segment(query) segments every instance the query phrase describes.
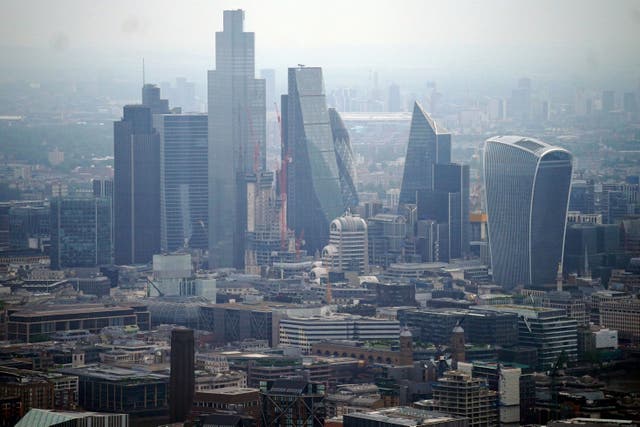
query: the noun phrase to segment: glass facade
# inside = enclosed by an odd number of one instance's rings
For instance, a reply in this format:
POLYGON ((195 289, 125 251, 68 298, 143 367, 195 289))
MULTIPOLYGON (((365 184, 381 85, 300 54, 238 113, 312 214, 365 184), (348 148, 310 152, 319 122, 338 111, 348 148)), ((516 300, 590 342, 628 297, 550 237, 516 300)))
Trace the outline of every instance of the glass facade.
POLYGON ((208 215, 208 117, 203 114, 195 115, 175 114, 173 115, 154 115, 154 126, 160 134, 160 155, 161 165, 160 169, 161 203, 161 249, 170 252, 186 246, 191 248, 208 249, 207 225, 209 220, 208 215))
POLYGON ((327 244, 329 225, 332 220, 342 214, 345 208, 341 194, 340 176, 329 116, 326 103, 322 70, 318 67, 289 68, 288 95, 283 97, 283 111, 284 157, 290 159, 287 172, 287 203, 288 223, 295 231, 298 236, 304 234, 305 247, 309 253, 320 251, 327 244))
POLYGON ((328 109, 333 137, 335 153, 338 166, 343 203, 345 207, 355 208, 359 203, 359 199, 356 186, 356 178, 355 161, 348 132, 341 117, 335 108, 328 109))
POLYGON ((536 140, 513 136, 491 138, 486 141, 484 151, 484 177, 488 218, 488 228, 494 281, 510 289, 518 285, 538 285, 554 283, 564 244, 567 208, 572 170, 572 157, 568 151, 536 140))
POLYGON ((115 263, 119 265, 146 263, 152 261, 152 256, 160 251, 160 147, 159 134, 153 129, 151 111, 149 107, 141 105, 126 105, 124 109, 124 116, 122 120, 114 123, 114 241, 115 249, 114 253, 115 263))
POLYGON ((111 204, 108 198, 54 198, 51 202, 50 216, 51 232, 51 269, 58 269, 76 267, 93 267, 111 263, 111 204))
POLYGON ((49 206, 14 206, 9 209, 9 227, 10 247, 13 249, 24 249, 32 247, 32 244, 38 244, 40 240, 48 237, 50 233, 49 220, 50 222, 50 213, 49 206))
POLYGON ((254 45, 254 33, 243 31, 244 10, 229 10, 224 12, 223 32, 216 32, 216 69, 208 72, 209 208, 209 262, 211 268, 228 267, 242 268, 244 261, 244 239, 247 221, 246 176, 266 168, 266 131, 265 80, 255 78, 254 45))

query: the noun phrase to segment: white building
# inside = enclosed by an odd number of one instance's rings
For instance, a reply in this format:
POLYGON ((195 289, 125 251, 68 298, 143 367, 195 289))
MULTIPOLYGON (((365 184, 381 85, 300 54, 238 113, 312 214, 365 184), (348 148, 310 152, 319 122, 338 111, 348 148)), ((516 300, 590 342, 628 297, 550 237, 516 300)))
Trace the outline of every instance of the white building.
POLYGON ((216 298, 216 279, 208 275, 194 274, 190 254, 161 254, 153 256, 153 260, 152 293, 156 295, 171 296, 201 296, 215 302, 216 298))
POLYGON ((312 344, 329 340, 397 340, 400 332, 400 326, 397 320, 370 318, 353 315, 334 314, 326 316, 298 317, 284 318, 280 320, 279 332, 281 345, 299 347, 306 351, 310 350, 312 344))
POLYGON ((323 265, 335 271, 354 271, 360 274, 367 274, 369 271, 368 238, 367 225, 366 221, 360 217, 347 212, 342 216, 333 220, 330 225, 330 231, 329 244, 323 248, 322 255, 323 265))

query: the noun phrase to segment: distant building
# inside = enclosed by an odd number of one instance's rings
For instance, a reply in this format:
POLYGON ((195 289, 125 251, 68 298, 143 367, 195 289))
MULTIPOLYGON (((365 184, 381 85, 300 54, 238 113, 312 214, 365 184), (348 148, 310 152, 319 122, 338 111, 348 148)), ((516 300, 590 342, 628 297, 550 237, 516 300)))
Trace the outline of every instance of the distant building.
POLYGON ((343 415, 343 427, 428 427, 432 426, 453 427, 466 427, 470 425, 468 418, 449 415, 441 412, 425 410, 402 406, 392 408, 384 409, 371 412, 355 412, 343 415))
POLYGON ((487 387, 484 381, 458 371, 449 371, 433 385, 433 409, 448 414, 468 418, 470 426, 498 426, 498 394, 487 387))
POLYGON ((184 422, 189 414, 193 399, 193 394, 195 390, 194 367, 194 331, 191 329, 186 329, 179 328, 171 331, 171 370, 169 396, 170 422, 184 422))
POLYGON ((160 252, 160 137, 153 127, 151 109, 143 105, 126 105, 124 109, 123 119, 114 123, 114 240, 114 256, 116 265, 142 264, 150 262, 154 253, 160 252))
POLYGON ((152 114, 169 114, 169 105, 167 99, 161 99, 160 89, 157 85, 153 84, 144 84, 142 90, 142 105, 146 106, 150 108, 152 114))
POLYGON ((266 427, 284 427, 288 426, 311 427, 323 427, 326 411, 324 404, 325 388, 324 384, 308 382, 303 380, 287 379, 275 380, 277 381, 261 382, 260 387, 260 392, 262 396, 262 413, 261 426, 266 427))
POLYGON ((392 112, 399 112, 403 111, 403 104, 399 86, 396 84, 391 84, 388 89, 387 106, 388 104, 387 111, 392 112))
POLYGON ((161 250, 170 252, 185 247, 201 249, 208 248, 208 130, 208 119, 206 114, 164 114, 154 116, 154 127, 159 132, 160 140, 161 250))
POLYGON ((610 112, 614 110, 615 108, 615 92, 613 91, 608 90, 602 92, 602 98, 601 96, 602 106, 602 112, 610 112))
POLYGON ((223 17, 223 31, 216 33, 216 69, 208 71, 209 205, 209 268, 227 267, 242 268, 244 264, 244 240, 247 219, 245 175, 266 170, 266 131, 265 80, 255 78, 255 33, 244 31, 244 10, 224 10, 223 17))
POLYGON ((555 283, 558 266, 562 260, 567 208, 572 170, 572 156, 568 151, 530 138, 515 136, 502 136, 489 139, 485 142, 484 155, 484 177, 490 247, 494 281, 508 289, 519 285, 538 286, 555 283))
POLYGON ((343 205, 347 208, 352 209, 356 208, 359 203, 359 199, 357 189, 357 180, 354 154, 352 150, 349 134, 347 129, 340 115, 335 108, 329 108, 328 110, 334 146, 338 168, 343 205))
POLYGON ((54 198, 51 202, 50 210, 51 250, 50 256, 52 269, 60 269, 78 267, 94 267, 111 263, 112 238, 111 221, 111 203, 109 199, 103 198, 54 198))
POLYGON ((407 227, 406 218, 400 215, 386 214, 378 214, 367 219, 369 264, 373 266, 387 267, 392 263, 398 262, 403 252, 405 239, 407 234, 407 227))
POLYGON ((205 321, 214 333, 215 342, 224 344, 236 341, 241 341, 247 339, 253 339, 264 340, 268 342, 269 346, 273 346, 277 345, 278 339, 278 314, 272 310, 265 308, 231 304, 217 304, 210 306, 202 307, 200 310, 205 321))
POLYGON ((198 391, 194 394, 193 408, 192 412, 198 415, 219 412, 230 412, 242 415, 247 415, 251 417, 258 423, 261 418, 261 397, 258 389, 242 387, 226 387, 212 390, 198 391))
POLYGON ((498 305, 494 306, 484 306, 483 309, 499 312, 517 313, 519 318, 518 327, 518 345, 537 348, 538 352, 538 369, 546 370, 553 366, 563 352, 569 361, 575 361, 577 357, 577 324, 575 320, 568 318, 565 311, 560 309, 511 305, 498 305))
POLYGON ((111 427, 129 427, 129 414, 117 414, 80 411, 54 411, 47 409, 33 408, 16 424, 16 427, 55 426, 60 426, 79 427, 91 425, 105 425, 111 427))
POLYGON ((322 252, 323 264, 333 271, 344 272, 350 271, 360 274, 368 274, 369 270, 368 241, 367 222, 359 216, 355 216, 348 212, 347 213, 333 220, 330 225, 329 230, 329 244, 323 248, 322 252))
POLYGON ((10 207, 8 212, 9 232, 9 244, 11 249, 40 249, 44 241, 49 239, 50 235, 50 208, 43 202, 37 202, 24 206, 18 205, 10 207))
POLYGON ((396 340, 400 330, 399 321, 347 315, 335 315, 331 316, 313 317, 296 317, 284 318, 280 320, 280 344, 302 348, 306 352, 310 352, 312 344, 326 340, 396 340))
POLYGON ((628 300, 607 301, 599 304, 600 325, 612 329, 617 330, 620 337, 624 339, 636 342, 640 341, 640 300, 636 299, 626 299, 628 300))
POLYGON ((289 68, 289 77, 288 94, 282 96, 283 158, 290 159, 287 169, 287 223, 295 231, 297 236, 303 235, 305 247, 310 254, 320 250, 328 243, 329 223, 345 211, 342 193, 339 168, 335 150, 330 118, 327 109, 322 69, 318 67, 289 68))

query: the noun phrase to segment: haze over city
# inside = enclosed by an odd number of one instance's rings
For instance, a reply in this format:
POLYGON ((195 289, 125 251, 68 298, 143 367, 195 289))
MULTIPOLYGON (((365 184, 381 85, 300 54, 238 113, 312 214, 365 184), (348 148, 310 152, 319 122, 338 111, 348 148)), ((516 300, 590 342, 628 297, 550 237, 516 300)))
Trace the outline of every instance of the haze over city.
POLYGON ((24 1, 3 1, 0 28, 0 427, 88 426, 245 427, 490 427, 640 426, 640 116, 640 5, 639 1, 399 1, 24 1))

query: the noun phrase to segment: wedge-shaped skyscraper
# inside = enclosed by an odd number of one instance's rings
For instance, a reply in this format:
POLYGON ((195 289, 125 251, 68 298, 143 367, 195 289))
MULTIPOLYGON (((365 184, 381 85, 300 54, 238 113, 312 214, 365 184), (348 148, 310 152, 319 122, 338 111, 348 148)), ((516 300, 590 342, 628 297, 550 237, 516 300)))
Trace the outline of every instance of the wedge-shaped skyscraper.
POLYGON ((337 160, 329 114, 327 109, 322 72, 320 67, 298 67, 288 69, 288 95, 282 96, 283 138, 283 158, 289 159, 287 174, 287 211, 288 223, 298 236, 303 235, 306 249, 310 253, 321 250, 328 242, 329 223, 344 212, 344 207, 340 182, 340 174, 337 160))
POLYGON ((348 131, 340 115, 335 108, 328 108, 329 115, 333 137, 334 147, 338 166, 341 190, 344 207, 354 208, 358 205, 359 201, 356 184, 356 180, 355 161, 348 131))
POLYGON ((530 138, 518 136, 501 136, 488 139, 485 143, 483 160, 489 237, 494 281, 508 289, 518 285, 535 286, 554 283, 563 252, 568 202, 572 170, 572 156, 567 150, 530 138))
POLYGON ((417 191, 433 190, 433 170, 435 164, 449 164, 451 160, 451 134, 437 125, 435 121, 425 112, 420 104, 416 102, 414 106, 406 155, 403 178, 399 200, 399 205, 413 204, 417 202, 417 191))

